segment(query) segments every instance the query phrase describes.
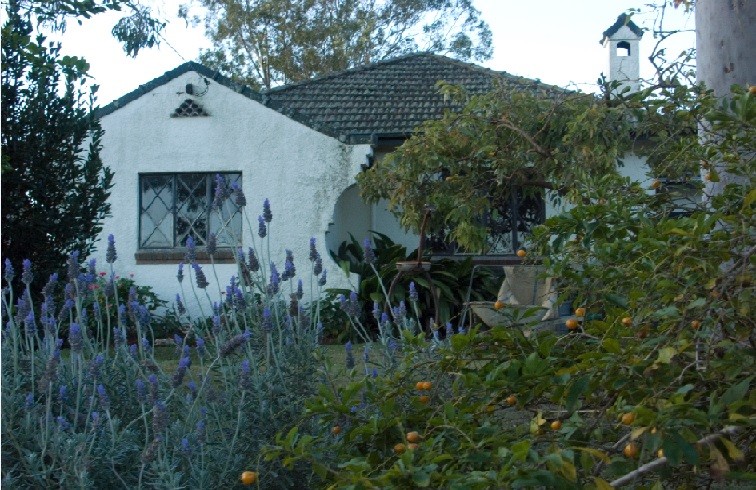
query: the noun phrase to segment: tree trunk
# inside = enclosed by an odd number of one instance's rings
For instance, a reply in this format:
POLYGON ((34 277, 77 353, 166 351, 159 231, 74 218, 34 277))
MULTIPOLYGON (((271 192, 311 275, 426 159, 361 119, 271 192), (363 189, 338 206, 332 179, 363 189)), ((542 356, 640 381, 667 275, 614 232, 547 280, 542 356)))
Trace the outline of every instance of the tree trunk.
POLYGON ((697 60, 697 79, 713 90, 717 97, 728 96, 732 83, 744 86, 756 84, 756 0, 698 0, 695 5, 697 60))
MULTIPOLYGON (((697 80, 713 90, 716 97, 721 98, 727 97, 733 84, 737 84, 745 87, 756 84, 756 0, 697 0, 695 6, 697 65, 697 80)), ((720 194, 728 183, 738 182, 737 178, 727 172, 715 162, 709 162, 716 167, 719 175, 719 182, 709 182, 704 178, 704 199, 705 203, 713 195, 720 194)), ((701 140, 711 140, 705 126, 698 129, 701 140)), ((702 168, 702 178, 709 171, 702 168)))

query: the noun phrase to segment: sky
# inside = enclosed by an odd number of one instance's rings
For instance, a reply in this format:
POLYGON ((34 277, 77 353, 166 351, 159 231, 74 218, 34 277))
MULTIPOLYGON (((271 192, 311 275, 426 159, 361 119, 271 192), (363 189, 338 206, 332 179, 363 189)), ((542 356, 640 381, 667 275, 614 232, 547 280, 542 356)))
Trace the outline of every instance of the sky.
MULTIPOLYGON (((632 8, 642 8, 648 0, 543 0, 535 1, 513 0, 473 0, 492 30, 494 53, 492 59, 478 64, 495 70, 540 80, 546 83, 595 92, 597 79, 601 73, 608 73, 608 51, 600 43, 601 33, 614 23, 618 15, 632 8)), ((84 57, 90 64, 91 83, 99 84, 98 101, 101 107, 185 62, 196 60, 201 49, 211 47, 202 27, 193 27, 177 17, 178 6, 188 0, 149 0, 162 18, 168 21, 160 47, 144 50, 134 59, 127 57, 110 32, 119 14, 100 14, 82 24, 70 23, 65 33, 56 36, 63 43, 63 53, 84 57)), ((686 14, 682 8, 677 10, 669 9, 669 25, 692 32, 680 34, 668 42, 667 51, 675 54, 695 45, 693 14, 686 14)), ((656 42, 648 31, 641 41, 641 77, 652 75, 651 65, 646 59, 656 42)), ((640 27, 652 28, 655 14, 641 12, 632 18, 640 27)))

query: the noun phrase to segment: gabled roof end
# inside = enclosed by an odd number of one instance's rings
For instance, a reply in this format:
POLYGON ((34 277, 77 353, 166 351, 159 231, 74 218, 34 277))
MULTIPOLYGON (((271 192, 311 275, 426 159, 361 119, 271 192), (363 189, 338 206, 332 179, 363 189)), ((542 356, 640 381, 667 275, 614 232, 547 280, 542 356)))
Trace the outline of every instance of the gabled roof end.
POLYGON ((618 16, 616 21, 613 25, 603 32, 602 39, 598 42, 602 45, 606 43, 608 39, 618 32, 623 26, 627 26, 639 39, 643 36, 643 30, 634 23, 631 19, 631 14, 623 13, 618 16))

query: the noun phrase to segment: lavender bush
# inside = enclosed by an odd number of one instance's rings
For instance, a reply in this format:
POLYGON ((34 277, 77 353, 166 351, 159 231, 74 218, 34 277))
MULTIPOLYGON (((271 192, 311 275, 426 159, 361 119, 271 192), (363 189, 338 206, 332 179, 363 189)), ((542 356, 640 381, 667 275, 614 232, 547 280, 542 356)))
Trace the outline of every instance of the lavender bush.
MULTIPOLYGON (((51 276, 42 290, 40 305, 34 302, 33 264, 23 263, 21 275, 25 290, 18 292, 10 287, 17 265, 5 262, 2 302, 2 484, 12 488, 101 488, 116 483, 128 488, 227 488, 237 483, 241 470, 257 470, 262 485, 271 488, 310 487, 312 475, 306 466, 287 470, 276 461, 263 461, 259 451, 280 431, 299 423, 303 400, 315 393, 318 381, 313 362, 320 330, 318 301, 303 305, 303 284, 290 251, 278 267, 271 259, 268 244, 273 216, 267 199, 259 221, 260 243, 237 253, 238 274, 221 286, 213 264, 205 270, 196 262, 193 242, 188 241, 186 261, 178 266, 179 291, 174 306, 183 333, 175 335, 176 361, 167 369, 155 356, 152 315, 135 294, 122 295, 113 285, 117 255, 113 236, 108 241, 104 287, 94 287, 100 274, 94 261, 83 266, 77 253, 70 256, 66 278, 51 276), (216 287, 225 294, 221 303, 210 301, 207 289, 216 287), (192 318, 186 305, 194 301, 201 313, 192 318), (136 332, 137 342, 127 343, 126 329, 136 332), (57 292, 63 291, 64 301, 56 301, 57 292)), ((312 241, 310 295, 317 299, 327 277, 312 241)), ((240 208, 247 203, 239 187, 229 187, 221 177, 217 196, 231 197, 240 208)), ((223 211, 220 197, 217 210, 223 211)))

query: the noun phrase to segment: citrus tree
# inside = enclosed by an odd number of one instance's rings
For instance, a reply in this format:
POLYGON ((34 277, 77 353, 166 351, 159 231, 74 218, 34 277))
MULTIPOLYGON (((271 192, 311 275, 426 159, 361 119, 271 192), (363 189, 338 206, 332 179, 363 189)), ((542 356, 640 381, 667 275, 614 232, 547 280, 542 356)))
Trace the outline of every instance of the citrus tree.
POLYGON ((752 481, 756 474, 751 454, 756 398, 753 391, 755 334, 753 317, 754 211, 756 89, 734 86, 723 100, 702 86, 692 86, 675 77, 664 77, 638 93, 607 99, 554 91, 541 94, 504 92, 471 99, 465 110, 428 124, 390 160, 361 176, 367 197, 391 197, 409 227, 427 202, 438 207, 436 227, 448 226, 457 242, 475 249, 486 230, 478 220, 495 194, 510 192, 511 184, 556 190, 568 209, 535 229, 528 257, 536 257, 559 282, 561 299, 572 303, 574 315, 566 322, 567 333, 533 332, 526 317, 514 326, 449 335, 441 342, 406 336, 399 369, 359 379, 345 388, 331 386, 310 402, 307 417, 319 420, 323 432, 306 434, 295 428, 280 437, 269 457, 286 456, 288 465, 307 460, 327 485, 356 488, 609 488, 629 485, 646 488, 719 486, 725 489, 752 481), (655 179, 644 186, 621 176, 615 167, 616 157, 631 147, 646 157, 655 179), (729 177, 704 201, 681 202, 674 183, 699 191, 722 177, 729 177))
MULTIPOLYGON (((658 194, 613 174, 573 182, 567 197, 576 196, 571 209, 536 229, 533 245, 551 274, 560 278, 562 298, 572 300, 575 315, 567 321, 568 334, 528 333, 528 319, 519 320, 522 328, 501 328, 448 335, 442 343, 405 335, 400 368, 363 376, 345 387, 330 383, 309 404, 306 419, 320 424, 321 432, 302 433, 296 428, 281 436, 268 455, 294 465, 307 460, 325 484, 343 488, 507 488, 511 487, 606 488, 628 485, 661 488, 669 484, 698 488, 714 484, 727 487, 753 479, 755 467, 748 453, 753 444, 754 406, 753 250, 754 220, 753 160, 755 109, 754 94, 736 89, 729 103, 719 106, 703 92, 685 117, 705 119, 719 144, 700 145, 695 131, 688 131, 686 141, 669 142, 654 155, 660 168, 693 159, 724 162, 728 173, 740 176, 742 184, 730 184, 709 203, 680 216, 660 182, 658 194)), ((354 372, 371 373, 368 363, 354 372)), ((718 179, 713 167, 707 178, 718 179)))

